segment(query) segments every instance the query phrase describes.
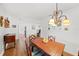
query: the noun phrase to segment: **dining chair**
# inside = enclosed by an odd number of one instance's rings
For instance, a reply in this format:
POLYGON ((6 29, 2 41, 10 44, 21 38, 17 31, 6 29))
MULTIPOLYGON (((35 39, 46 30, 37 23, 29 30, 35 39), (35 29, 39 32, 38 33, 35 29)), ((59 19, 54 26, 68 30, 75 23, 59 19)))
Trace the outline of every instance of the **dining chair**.
POLYGON ((48 40, 51 40, 55 42, 55 37, 51 35, 49 37, 48 35, 48 40))
POLYGON ((29 43, 29 38, 26 38, 25 41, 26 48, 27 54, 27 56, 32 56, 32 48, 30 44, 29 43))
POLYGON ((31 42, 31 40, 35 39, 37 37, 35 35, 31 35, 31 36, 28 37, 30 38, 26 38, 25 41, 26 48, 27 56, 40 56, 44 54, 40 51, 42 50, 40 50, 34 46, 31 42))
POLYGON ((27 56, 32 56, 33 49, 34 47, 31 42, 31 40, 36 38, 36 36, 34 35, 30 35, 29 37, 25 39, 26 50, 27 52, 27 56))
POLYGON ((36 36, 32 34, 32 35, 29 36, 29 43, 31 46, 32 51, 31 49, 32 53, 33 56, 42 55, 41 50, 40 50, 31 43, 31 40, 33 40, 38 37, 36 36))
POLYGON ((32 40, 36 38, 36 36, 32 34, 32 35, 29 36, 29 43, 32 47, 32 52, 34 47, 35 46, 31 43, 31 39, 32 40))
POLYGON ((31 40, 36 38, 36 36, 32 34, 32 35, 29 36, 30 41, 31 40))

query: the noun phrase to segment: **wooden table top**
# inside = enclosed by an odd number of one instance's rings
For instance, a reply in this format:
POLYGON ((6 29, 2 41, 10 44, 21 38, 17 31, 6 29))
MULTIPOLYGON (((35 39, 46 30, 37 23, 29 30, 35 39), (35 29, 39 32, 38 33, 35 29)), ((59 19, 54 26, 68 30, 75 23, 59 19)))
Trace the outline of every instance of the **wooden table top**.
POLYGON ((37 38, 33 40, 31 40, 32 43, 43 51, 47 54, 51 56, 61 56, 64 50, 64 44, 58 43, 60 42, 55 42, 50 40, 46 43, 44 43, 42 38, 37 38))

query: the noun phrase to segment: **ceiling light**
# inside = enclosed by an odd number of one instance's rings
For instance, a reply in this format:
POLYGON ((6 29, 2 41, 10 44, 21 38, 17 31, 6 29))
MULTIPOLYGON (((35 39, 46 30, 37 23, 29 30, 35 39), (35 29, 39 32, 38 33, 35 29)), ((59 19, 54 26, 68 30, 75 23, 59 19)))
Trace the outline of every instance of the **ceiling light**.
POLYGON ((59 10, 58 8, 58 4, 56 2, 56 9, 57 10, 53 11, 53 15, 51 15, 52 17, 49 21, 49 25, 60 27, 58 26, 62 26, 63 23, 64 26, 69 25, 70 25, 70 21, 67 17, 67 16, 63 14, 62 10, 59 10))

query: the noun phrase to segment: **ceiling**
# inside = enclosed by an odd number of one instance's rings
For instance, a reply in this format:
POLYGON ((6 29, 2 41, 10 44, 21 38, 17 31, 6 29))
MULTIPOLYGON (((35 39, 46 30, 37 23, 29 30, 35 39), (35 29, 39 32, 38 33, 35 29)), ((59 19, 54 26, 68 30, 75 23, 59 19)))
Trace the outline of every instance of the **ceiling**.
MULTIPOLYGON (((51 15, 53 10, 55 10, 55 3, 3 3, 5 4, 0 4, 0 6, 4 7, 5 11, 10 14, 13 15, 21 17, 24 17, 34 19, 40 20, 46 18, 47 16, 48 18, 50 14, 51 15)), ((59 3, 58 5, 59 9, 62 9, 63 11, 64 12, 76 7, 79 6, 79 4, 77 3, 59 3)))

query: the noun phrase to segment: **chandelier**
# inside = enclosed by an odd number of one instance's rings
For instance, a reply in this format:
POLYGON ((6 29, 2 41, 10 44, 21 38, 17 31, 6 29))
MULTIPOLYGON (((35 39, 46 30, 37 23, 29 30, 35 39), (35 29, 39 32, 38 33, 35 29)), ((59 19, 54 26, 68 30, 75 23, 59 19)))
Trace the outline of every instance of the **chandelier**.
POLYGON ((56 2, 56 10, 52 12, 54 13, 51 15, 52 17, 49 21, 49 25, 54 26, 54 27, 57 26, 58 27, 64 25, 66 31, 68 28, 67 28, 69 24, 70 26, 70 21, 67 17, 67 16, 63 14, 63 11, 58 9, 58 4, 56 2))

